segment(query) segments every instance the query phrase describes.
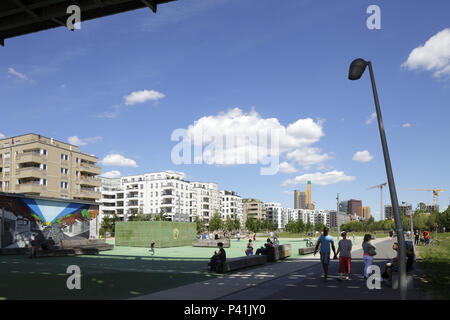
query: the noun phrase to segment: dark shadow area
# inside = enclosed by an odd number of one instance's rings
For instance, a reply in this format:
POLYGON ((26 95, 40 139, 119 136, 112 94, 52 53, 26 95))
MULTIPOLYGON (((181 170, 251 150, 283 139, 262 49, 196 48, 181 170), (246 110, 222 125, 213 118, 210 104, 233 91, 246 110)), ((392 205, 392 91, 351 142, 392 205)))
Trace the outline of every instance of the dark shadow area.
POLYGON ((153 259, 149 257, 100 255, 96 256, 76 256, 30 259, 26 256, 0 256, 0 299, 123 299, 167 289, 221 276, 216 274, 207 272, 207 259, 193 259, 181 261, 171 258, 163 258, 153 259), (78 265, 81 270, 81 290, 68 290, 66 283, 69 276, 66 272, 69 265, 78 265))

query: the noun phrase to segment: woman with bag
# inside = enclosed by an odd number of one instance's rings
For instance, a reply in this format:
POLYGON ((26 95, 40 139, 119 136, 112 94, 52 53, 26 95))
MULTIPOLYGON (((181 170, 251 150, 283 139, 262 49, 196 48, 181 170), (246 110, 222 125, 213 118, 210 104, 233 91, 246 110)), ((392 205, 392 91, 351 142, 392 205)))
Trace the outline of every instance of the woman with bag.
POLYGON ((371 266, 373 262, 373 258, 376 254, 376 248, 371 242, 372 239, 370 234, 366 234, 363 241, 362 246, 363 251, 364 271, 364 278, 366 279, 369 277, 368 270, 370 266, 371 266))

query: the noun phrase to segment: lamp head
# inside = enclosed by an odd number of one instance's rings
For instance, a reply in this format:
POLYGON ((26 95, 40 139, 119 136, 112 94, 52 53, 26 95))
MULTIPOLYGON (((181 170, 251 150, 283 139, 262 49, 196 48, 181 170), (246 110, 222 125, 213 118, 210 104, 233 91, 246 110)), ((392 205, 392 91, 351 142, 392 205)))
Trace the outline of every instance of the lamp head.
POLYGON ((366 66, 367 66, 368 62, 360 58, 356 59, 351 63, 349 71, 349 76, 348 76, 350 80, 356 80, 360 79, 365 70, 366 66))

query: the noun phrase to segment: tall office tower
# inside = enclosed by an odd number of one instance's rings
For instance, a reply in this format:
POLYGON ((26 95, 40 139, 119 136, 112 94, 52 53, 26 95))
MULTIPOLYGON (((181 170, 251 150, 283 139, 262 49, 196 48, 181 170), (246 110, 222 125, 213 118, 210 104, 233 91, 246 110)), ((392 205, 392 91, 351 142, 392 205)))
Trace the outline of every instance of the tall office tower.
POLYGON ((301 192, 298 190, 294 190, 294 209, 298 209, 302 208, 300 206, 300 198, 301 192))
POLYGON ((360 209, 360 211, 359 216, 365 219, 366 220, 370 218, 370 207, 368 206, 362 206, 360 209))
POLYGON ((8 138, 0 139, 0 192, 7 192, 39 196, 69 199, 95 201, 100 198, 100 193, 95 189, 101 187, 101 181, 97 176, 101 174, 101 167, 97 166, 98 157, 80 152, 77 146, 35 134, 26 134, 8 138))
POLYGON ((352 216, 360 216, 360 209, 362 206, 362 201, 360 200, 351 199, 349 200, 348 201, 348 209, 347 213, 351 215, 352 216))

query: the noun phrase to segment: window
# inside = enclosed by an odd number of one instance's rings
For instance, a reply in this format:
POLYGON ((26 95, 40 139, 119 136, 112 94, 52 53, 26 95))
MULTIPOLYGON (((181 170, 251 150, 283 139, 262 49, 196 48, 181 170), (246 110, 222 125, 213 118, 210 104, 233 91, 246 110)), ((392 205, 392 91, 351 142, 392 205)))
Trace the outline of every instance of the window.
POLYGON ((42 183, 41 184, 43 185, 47 185, 47 180, 45 179, 41 179, 42 183))

